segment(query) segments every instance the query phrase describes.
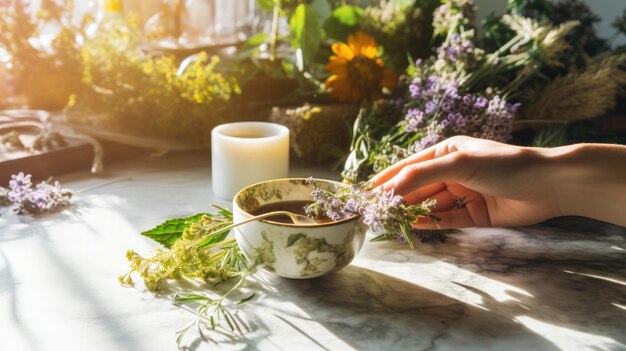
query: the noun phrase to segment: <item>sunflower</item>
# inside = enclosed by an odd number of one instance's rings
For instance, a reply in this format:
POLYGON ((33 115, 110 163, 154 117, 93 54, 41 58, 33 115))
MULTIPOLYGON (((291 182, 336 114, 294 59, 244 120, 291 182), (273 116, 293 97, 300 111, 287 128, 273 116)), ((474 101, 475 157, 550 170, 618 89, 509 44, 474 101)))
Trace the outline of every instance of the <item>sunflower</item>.
POLYGON ((359 32, 348 36, 347 44, 338 42, 332 45, 332 51, 336 54, 329 57, 329 62, 324 69, 332 73, 325 83, 326 88, 331 90, 330 97, 341 101, 359 102, 363 100, 370 101, 382 97, 382 88, 395 88, 398 80, 396 75, 391 69, 386 69, 382 59, 377 57, 378 47, 374 38, 363 32, 359 32))

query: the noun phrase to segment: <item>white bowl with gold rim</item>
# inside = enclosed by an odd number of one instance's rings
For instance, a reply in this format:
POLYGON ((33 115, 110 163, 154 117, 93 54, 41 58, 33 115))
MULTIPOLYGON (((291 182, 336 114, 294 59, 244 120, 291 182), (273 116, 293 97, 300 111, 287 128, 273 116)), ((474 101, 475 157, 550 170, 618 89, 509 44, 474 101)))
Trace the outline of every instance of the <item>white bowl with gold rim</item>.
MULTIPOLYGON (((268 219, 264 219, 244 224, 234 229, 235 238, 244 255, 251 262, 257 260, 263 265, 264 269, 284 278, 304 279, 317 277, 340 270, 349 264, 359 252, 364 242, 367 226, 363 224, 359 215, 338 221, 325 223, 301 225, 279 222, 268 219)), ((262 182, 246 187, 236 194, 233 200, 234 223, 238 223, 252 217, 261 206, 278 202, 295 201, 313 201, 311 193, 314 188, 305 178, 289 178, 262 182)), ((346 186, 339 182, 316 179, 316 184, 320 189, 336 191, 346 186)))

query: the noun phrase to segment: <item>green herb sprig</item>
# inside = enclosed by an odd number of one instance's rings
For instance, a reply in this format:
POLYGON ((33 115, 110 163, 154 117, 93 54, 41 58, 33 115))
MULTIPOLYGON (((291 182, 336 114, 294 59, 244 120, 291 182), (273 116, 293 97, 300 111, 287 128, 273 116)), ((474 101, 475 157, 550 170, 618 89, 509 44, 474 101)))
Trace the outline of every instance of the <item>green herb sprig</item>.
MULTIPOLYGON (((224 294, 213 297, 198 293, 177 293, 171 298, 174 305, 182 306, 191 303, 201 303, 195 310, 189 310, 196 316, 192 321, 177 331, 176 340, 179 347, 188 331, 195 325, 202 340, 209 340, 208 335, 202 330, 206 326, 213 330, 224 323, 230 330, 242 333, 242 329, 250 330, 244 321, 226 307, 232 294, 240 289, 247 278, 255 272, 259 264, 255 262, 249 264, 242 254, 234 238, 227 238, 229 230, 234 226, 232 212, 219 206, 216 214, 203 214, 169 220, 142 234, 162 244, 166 249, 157 248, 153 257, 144 258, 133 250, 128 250, 126 256, 130 263, 131 268, 129 272, 119 277, 120 284, 127 286, 135 285, 132 276, 135 272, 142 278, 146 287, 153 292, 160 291, 165 280, 174 280, 201 279, 208 282, 222 282, 237 278, 235 285, 224 294)), ((253 298, 253 294, 241 300, 236 304, 245 303, 253 298)))
MULTIPOLYGON (((195 326, 198 333, 203 340, 207 341, 211 340, 205 332, 203 332, 203 328, 208 326, 212 331, 224 321, 232 332, 236 332, 243 334, 242 328, 249 332, 251 328, 237 314, 232 312, 225 305, 229 296, 240 289, 248 276, 255 272, 257 265, 253 265, 240 275, 236 284, 224 294, 216 298, 212 298, 204 294, 188 293, 176 293, 172 300, 175 305, 183 305, 191 303, 200 303, 195 310, 189 310, 195 314, 195 318, 189 323, 176 332, 176 341, 179 348, 180 348, 185 335, 191 328, 195 326)), ((235 305, 239 305, 251 300, 257 295, 253 293, 235 303, 235 305)))
POLYGON ((235 238, 226 238, 229 231, 223 229, 232 225, 232 213, 224 209, 220 209, 222 214, 194 216, 167 221, 144 234, 165 246, 171 245, 170 250, 157 249, 154 257, 144 258, 132 249, 125 254, 131 265, 131 271, 119 278, 120 282, 125 285, 133 285, 132 273, 138 273, 144 281, 147 288, 152 291, 157 291, 162 283, 167 279, 198 278, 206 280, 216 279, 223 281, 238 276, 247 266, 244 258, 235 242, 235 238), (176 231, 183 222, 185 226, 181 233, 176 231))

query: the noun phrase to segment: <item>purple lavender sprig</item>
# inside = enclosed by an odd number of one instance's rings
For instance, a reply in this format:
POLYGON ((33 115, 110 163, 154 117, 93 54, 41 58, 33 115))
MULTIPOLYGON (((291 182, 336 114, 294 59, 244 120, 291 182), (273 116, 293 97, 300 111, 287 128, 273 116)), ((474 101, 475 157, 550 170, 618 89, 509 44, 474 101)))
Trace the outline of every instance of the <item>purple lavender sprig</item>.
POLYGON ((376 232, 384 231, 373 241, 394 238, 402 238, 413 248, 413 244, 409 235, 413 231, 411 223, 418 221, 420 216, 429 216, 431 210, 436 204, 436 200, 428 200, 416 205, 410 205, 406 203, 401 195, 396 195, 393 191, 384 191, 380 188, 372 189, 371 184, 364 182, 353 184, 336 192, 329 191, 318 188, 313 178, 309 178, 308 182, 313 186, 312 197, 316 201, 305 208, 307 215, 314 217, 325 216, 334 221, 358 215, 363 216, 363 222, 376 232))
POLYGON ((42 182, 33 187, 31 175, 21 172, 16 175, 12 175, 10 180, 8 189, 0 189, 0 205, 11 204, 15 212, 19 214, 29 213, 32 214, 38 214, 55 211, 70 204, 72 194, 69 190, 62 189, 61 185, 57 180, 52 184, 46 182, 42 182))
POLYGON ((437 48, 437 59, 446 60, 449 65, 455 65, 458 61, 467 62, 474 60, 475 46, 472 41, 461 37, 459 34, 455 33, 450 36, 449 40, 437 48))
POLYGON ((510 138, 512 129, 512 122, 519 105, 509 103, 496 94, 489 96, 460 92, 460 85, 453 77, 443 78, 442 76, 433 74, 426 78, 418 77, 414 78, 409 88, 411 101, 407 104, 408 108, 405 117, 405 132, 419 132, 423 134, 419 141, 412 147, 413 151, 421 150, 454 135, 464 135, 505 142, 510 138))

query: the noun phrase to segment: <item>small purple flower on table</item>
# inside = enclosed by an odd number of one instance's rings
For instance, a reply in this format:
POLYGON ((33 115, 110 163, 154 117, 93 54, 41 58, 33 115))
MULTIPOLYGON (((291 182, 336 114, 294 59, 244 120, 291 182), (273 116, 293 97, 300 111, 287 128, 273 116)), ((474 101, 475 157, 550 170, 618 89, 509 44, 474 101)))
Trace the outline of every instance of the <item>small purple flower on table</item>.
POLYGON ((30 174, 26 175, 22 172, 21 172, 16 175, 12 175, 9 184, 9 190, 8 197, 9 201, 13 203, 17 203, 22 202, 31 190, 32 183, 30 174))
POLYGON ((62 189, 61 184, 57 181, 53 184, 42 182, 38 184, 33 188, 30 174, 26 175, 22 172, 12 176, 9 182, 9 187, 6 198, 7 202, 13 205, 13 210, 19 214, 26 213, 38 214, 52 211, 69 205, 72 195, 70 191, 62 189))

